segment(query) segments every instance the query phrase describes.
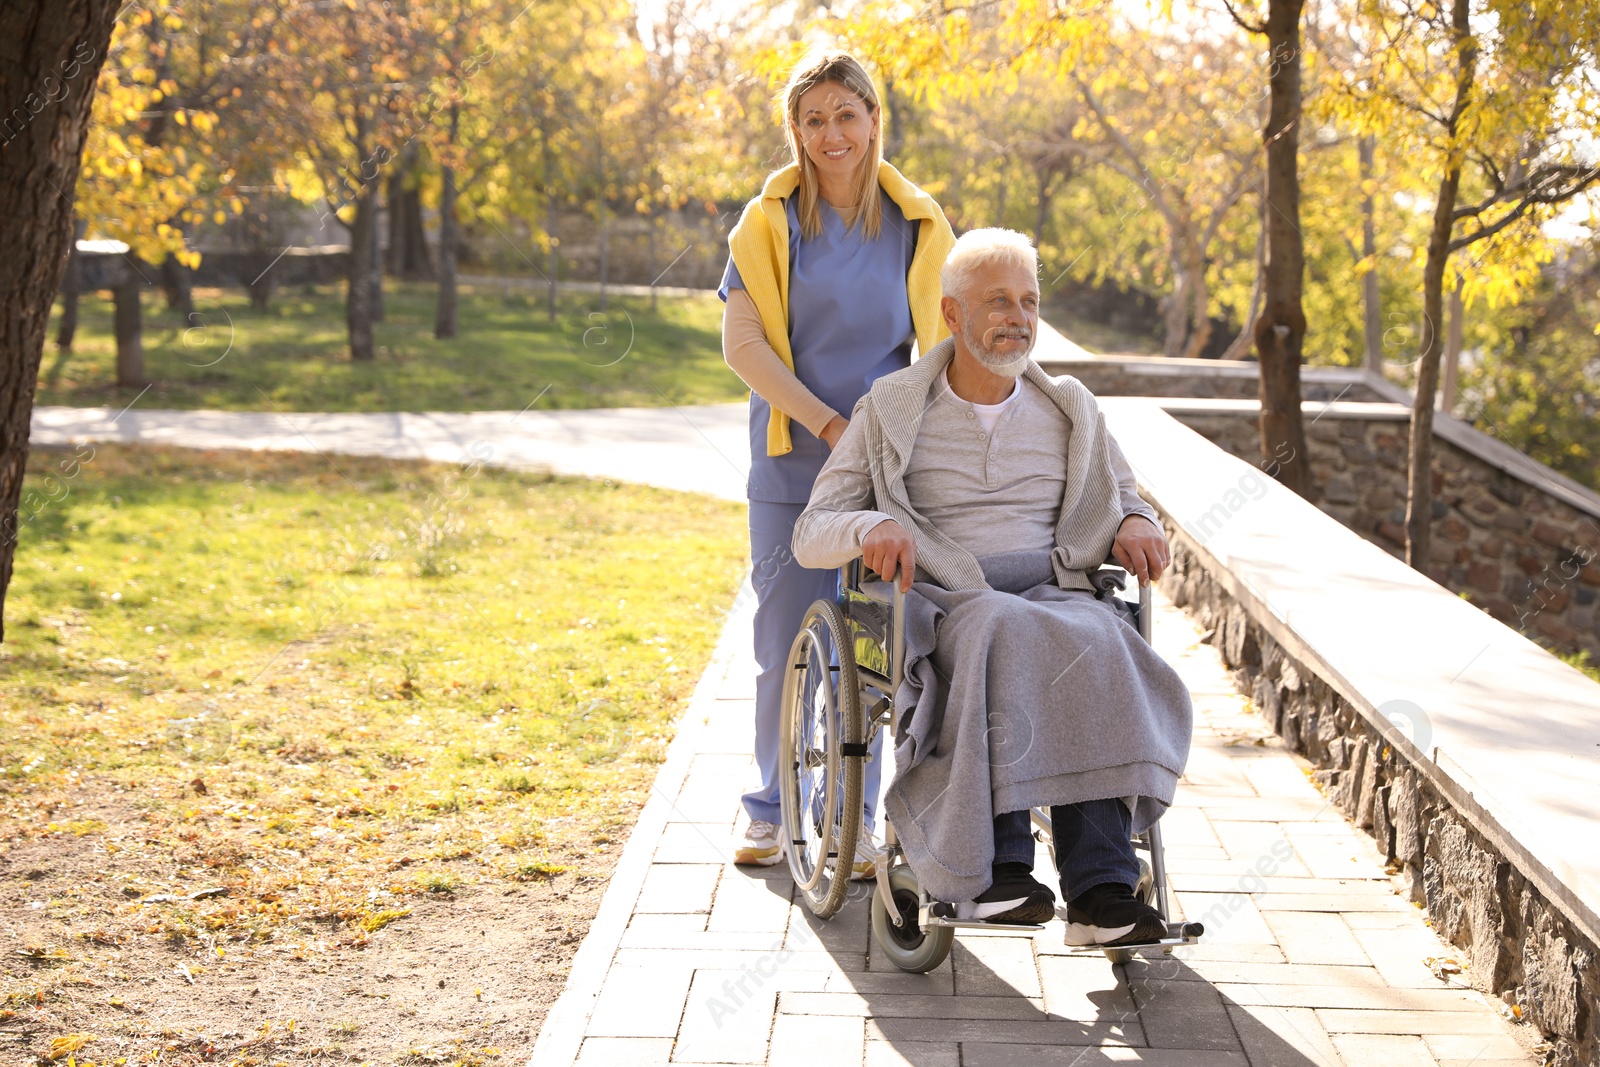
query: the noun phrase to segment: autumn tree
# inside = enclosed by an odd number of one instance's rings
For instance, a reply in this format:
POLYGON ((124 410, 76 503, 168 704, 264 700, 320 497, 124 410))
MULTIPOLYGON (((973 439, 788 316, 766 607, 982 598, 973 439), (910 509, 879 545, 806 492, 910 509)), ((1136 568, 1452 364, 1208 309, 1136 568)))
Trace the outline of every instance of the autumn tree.
POLYGON ((28 454, 33 400, 48 320, 74 231, 74 197, 96 81, 108 50, 119 5, 118 0, 10 0, 0 8, 0 97, 12 110, 0 116, 0 202, 7 206, 0 214, 0 289, 0 638, 3 634, 4 597, 13 572, 19 503, 28 454))
POLYGON ((379 312, 377 219, 382 180, 406 144, 434 119, 418 106, 433 54, 419 32, 425 15, 414 2, 380 5, 307 3, 285 8, 276 61, 259 83, 263 105, 275 106, 298 151, 300 165, 285 169, 285 179, 298 196, 315 200, 324 223, 333 222, 346 230, 350 243, 346 281, 346 319, 351 360, 361 362, 374 360, 373 324, 379 312))
POLYGON ((1090 78, 1075 70, 1072 80, 1109 147, 1102 164, 1135 185, 1164 224, 1172 289, 1166 301, 1164 355, 1197 359, 1208 346, 1212 329, 1209 267, 1215 240, 1230 213, 1257 182, 1260 152, 1243 131, 1258 118, 1251 95, 1238 74, 1249 69, 1239 54, 1226 46, 1184 43, 1152 34, 1144 48, 1155 51, 1157 59, 1144 69, 1112 58, 1090 78), (1232 100, 1234 107, 1216 105, 1232 100))
POLYGON ((1447 6, 1397 4, 1386 0, 1366 0, 1358 7, 1363 32, 1377 42, 1370 59, 1343 87, 1342 114, 1353 127, 1398 140, 1433 180, 1432 226, 1420 254, 1422 306, 1408 454, 1406 561, 1421 571, 1428 567, 1433 504, 1432 435, 1442 353, 1445 291, 1463 276, 1466 302, 1478 296, 1505 303, 1537 275, 1537 265, 1552 254, 1540 227, 1562 205, 1600 181, 1600 169, 1585 141, 1600 125, 1600 96, 1591 77, 1597 57, 1592 29, 1600 20, 1600 4, 1593 0, 1512 4, 1499 0, 1451 0, 1447 6), (1464 272, 1451 257, 1473 247, 1474 269, 1464 272))
POLYGON ((1007 98, 1030 84, 1053 93, 1056 114, 1080 112, 1070 127, 1041 128, 1042 136, 1018 136, 1008 108, 994 107, 974 136, 987 137, 1006 159, 972 169, 970 182, 954 157, 946 195, 954 201, 986 187, 1003 197, 1011 187, 1004 173, 1033 174, 1027 196, 1035 217, 1012 224, 1042 232, 1063 186, 1053 183, 1068 159, 1083 182, 1098 169, 1112 170, 1134 194, 1135 205, 1118 209, 1115 227, 1090 227, 1097 241, 1073 274, 1104 279, 1115 267, 1148 255, 1152 231, 1162 243, 1159 270, 1144 279, 1164 289, 1164 351, 1171 356, 1198 356, 1209 348, 1214 303, 1211 288, 1219 245, 1237 237, 1236 210, 1259 183, 1261 107, 1250 56, 1231 39, 1186 21, 1135 26, 1116 14, 1099 10, 980 4, 941 14, 930 10, 907 24, 887 8, 872 8, 849 23, 852 43, 936 111, 952 99, 981 102, 1007 98))
MULTIPOLYGON (((218 159, 211 142, 218 123, 214 110, 220 85, 214 80, 183 93, 175 77, 174 42, 184 39, 187 29, 179 9, 130 8, 116 25, 98 81, 76 197, 78 216, 87 222, 87 236, 121 241, 129 247, 117 268, 113 294, 117 384, 133 389, 143 385, 141 289, 161 277, 161 265, 169 261, 188 269, 198 264, 198 254, 187 248, 183 231, 209 215, 232 172, 218 159)), ((186 304, 187 285, 179 279, 179 306, 186 304)))
POLYGON ((1265 15, 1243 12, 1229 0, 1223 0, 1236 23, 1252 35, 1265 38, 1268 59, 1269 113, 1261 134, 1266 156, 1263 220, 1266 229, 1262 276, 1264 306, 1251 327, 1259 364, 1260 437, 1263 460, 1271 462, 1276 479, 1308 499, 1315 497, 1302 417, 1300 374, 1306 319, 1302 301, 1305 252, 1300 220, 1299 140, 1302 114, 1302 57, 1300 24, 1303 0, 1267 0, 1265 15))
POLYGON ((1595 328, 1600 321, 1600 240, 1568 247, 1540 272, 1539 280, 1527 289, 1521 301, 1494 319, 1476 324, 1470 332, 1476 359, 1462 371, 1461 406, 1481 428, 1502 438, 1522 453, 1600 492, 1600 341, 1595 328))

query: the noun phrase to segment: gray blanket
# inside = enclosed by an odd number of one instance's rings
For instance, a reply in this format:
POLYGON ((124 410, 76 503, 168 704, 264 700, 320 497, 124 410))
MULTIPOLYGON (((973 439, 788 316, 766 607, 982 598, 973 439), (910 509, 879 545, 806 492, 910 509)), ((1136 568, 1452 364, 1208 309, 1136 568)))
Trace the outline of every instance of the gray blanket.
POLYGON ((919 580, 906 597, 906 670, 895 704, 898 728, 895 771, 885 805, 912 869, 935 900, 968 901, 990 885, 993 854, 993 813, 1116 797, 1131 807, 1135 833, 1153 824, 1171 802, 1189 751, 1193 713, 1189 695, 1179 676, 1138 634, 1127 607, 1114 596, 1058 588, 1047 551, 986 556, 978 560, 990 589, 953 591, 919 580))

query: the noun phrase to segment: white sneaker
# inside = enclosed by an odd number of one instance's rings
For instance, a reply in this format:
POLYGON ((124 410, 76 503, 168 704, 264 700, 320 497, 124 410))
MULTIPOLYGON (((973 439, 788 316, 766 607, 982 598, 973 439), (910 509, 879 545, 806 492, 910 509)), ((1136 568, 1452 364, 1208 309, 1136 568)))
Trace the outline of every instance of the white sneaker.
POLYGON ((861 838, 857 841, 855 860, 852 865, 851 881, 871 881, 875 879, 877 871, 875 864, 878 848, 870 833, 863 829, 861 838))
POLYGON ((752 820, 745 832, 744 844, 735 851, 734 864, 739 865, 772 866, 784 859, 785 851, 779 826, 773 823, 759 820, 752 820))

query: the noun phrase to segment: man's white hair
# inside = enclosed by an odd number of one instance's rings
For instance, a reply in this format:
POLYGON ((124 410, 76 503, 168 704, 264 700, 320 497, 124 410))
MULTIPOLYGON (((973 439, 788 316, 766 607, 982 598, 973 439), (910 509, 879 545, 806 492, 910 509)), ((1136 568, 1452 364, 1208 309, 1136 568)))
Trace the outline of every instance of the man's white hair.
POLYGON ((956 241, 941 270, 941 283, 943 294, 964 302, 974 275, 983 268, 995 264, 1014 264, 1036 276, 1038 268, 1036 251, 1027 235, 1009 229, 990 227, 967 231, 956 241))

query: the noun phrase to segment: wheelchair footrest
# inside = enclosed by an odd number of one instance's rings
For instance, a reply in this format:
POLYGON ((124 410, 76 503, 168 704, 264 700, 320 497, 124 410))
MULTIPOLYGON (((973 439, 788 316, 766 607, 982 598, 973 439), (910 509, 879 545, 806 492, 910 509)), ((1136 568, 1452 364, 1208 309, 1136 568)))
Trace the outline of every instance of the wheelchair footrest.
POLYGON ((980 920, 963 920, 930 916, 921 924, 925 927, 949 927, 959 929, 998 932, 1019 932, 1032 933, 1043 929, 1043 925, 994 923, 980 920))
POLYGON ((1127 949, 1135 951, 1184 945, 1197 944, 1204 931, 1203 924, 1195 922, 1169 921, 1167 925, 1167 935, 1159 940, 1112 946, 1096 945, 1071 946, 1070 951, 1074 953, 1100 953, 1109 948, 1127 949))

